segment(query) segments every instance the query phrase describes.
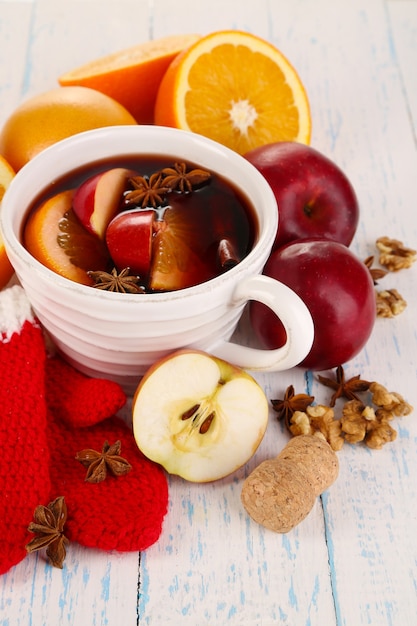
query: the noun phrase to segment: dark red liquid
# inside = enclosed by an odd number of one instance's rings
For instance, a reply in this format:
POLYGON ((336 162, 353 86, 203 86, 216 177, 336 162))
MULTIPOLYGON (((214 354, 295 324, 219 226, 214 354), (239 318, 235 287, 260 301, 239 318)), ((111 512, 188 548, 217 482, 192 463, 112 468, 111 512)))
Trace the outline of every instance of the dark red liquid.
MULTIPOLYGON (((216 173, 210 172, 210 179, 186 193, 175 190, 166 195, 162 207, 156 209, 157 220, 162 220, 162 228, 168 227, 170 231, 171 254, 177 254, 183 277, 184 287, 207 281, 230 269, 244 258, 251 250, 257 238, 258 227, 254 209, 248 199, 238 188, 216 173), (182 253, 184 246, 192 252, 188 256, 182 253), (188 257, 192 259, 189 267, 183 267, 188 257)), ((32 211, 47 199, 66 189, 73 189, 95 174, 116 167, 123 167, 133 170, 139 176, 148 177, 163 168, 171 167, 183 161, 171 156, 142 156, 135 157, 120 157, 103 160, 81 168, 56 181, 47 189, 42 192, 33 205, 32 211)), ((72 262, 86 271, 110 271, 115 265, 112 259, 103 267, 86 267, 81 253, 72 258, 72 262)), ((146 292, 154 291, 151 285, 150 276, 141 276, 141 284, 146 292)), ((125 193, 120 202, 120 212, 135 208, 124 204, 125 193)), ((197 165, 187 162, 187 171, 197 168, 204 169, 197 165)), ((124 268, 116 267, 119 272, 124 268)), ((165 290, 163 286, 157 290, 165 290)))

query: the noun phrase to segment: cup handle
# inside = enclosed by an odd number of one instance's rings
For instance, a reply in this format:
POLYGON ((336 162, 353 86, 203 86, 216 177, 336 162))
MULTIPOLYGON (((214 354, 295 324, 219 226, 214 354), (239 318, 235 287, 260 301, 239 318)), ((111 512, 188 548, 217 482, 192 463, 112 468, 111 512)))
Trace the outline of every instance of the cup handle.
POLYGON ((215 355, 245 369, 267 371, 280 371, 292 368, 297 365, 306 357, 310 350, 314 339, 314 327, 311 315, 307 307, 300 297, 286 285, 274 279, 264 275, 256 275, 240 281, 233 292, 232 306, 239 306, 250 300, 256 300, 268 306, 280 319, 285 328, 287 336, 287 341, 282 347, 275 349, 258 349, 240 345, 232 342, 224 342, 215 347, 212 351, 215 355))

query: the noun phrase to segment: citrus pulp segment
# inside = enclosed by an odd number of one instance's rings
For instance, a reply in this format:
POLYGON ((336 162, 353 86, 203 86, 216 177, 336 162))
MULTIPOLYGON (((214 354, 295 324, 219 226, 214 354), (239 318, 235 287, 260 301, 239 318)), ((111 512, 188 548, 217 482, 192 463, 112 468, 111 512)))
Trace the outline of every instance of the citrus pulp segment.
POLYGON ((44 202, 32 212, 28 219, 24 232, 24 243, 28 251, 41 263, 53 271, 71 280, 91 286, 92 282, 86 272, 107 269, 108 261, 108 253, 102 240, 88 232, 79 222, 72 210, 73 189, 58 193, 44 202))
POLYGON ((309 144, 311 132, 310 108, 305 89, 296 71, 278 49, 268 42, 249 33, 238 31, 219 31, 203 37, 173 60, 161 82, 155 108, 155 124, 171 126, 199 133, 224 144, 242 154, 255 147, 277 141, 296 141, 309 144))

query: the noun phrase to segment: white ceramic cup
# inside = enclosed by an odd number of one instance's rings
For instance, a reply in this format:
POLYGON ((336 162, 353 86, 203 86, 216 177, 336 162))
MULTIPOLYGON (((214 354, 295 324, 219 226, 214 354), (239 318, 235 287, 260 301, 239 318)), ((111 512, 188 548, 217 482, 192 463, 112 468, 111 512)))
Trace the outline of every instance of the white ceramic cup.
POLYGON ((158 359, 177 349, 189 347, 204 350, 249 370, 275 371, 288 369, 300 363, 310 350, 314 334, 311 316, 303 301, 287 286, 261 274, 272 247, 278 224, 278 209, 272 190, 261 174, 246 159, 222 145, 194 133, 158 126, 118 126, 85 132, 59 142, 40 153, 17 173, 4 197, 1 212, 1 226, 8 256, 38 318, 66 359, 84 373, 116 380, 129 392, 135 389, 141 376, 158 359), (218 277, 196 286, 168 293, 131 295, 102 291, 70 281, 49 270, 30 255, 21 243, 21 236, 28 210, 36 197, 56 179, 91 162, 115 156, 161 154, 198 164, 202 168, 217 172, 243 190, 255 209, 259 226, 259 234, 251 252, 236 266, 218 277), (248 300, 258 300, 270 307, 280 318, 286 329, 287 342, 281 349, 261 350, 229 342, 248 300))

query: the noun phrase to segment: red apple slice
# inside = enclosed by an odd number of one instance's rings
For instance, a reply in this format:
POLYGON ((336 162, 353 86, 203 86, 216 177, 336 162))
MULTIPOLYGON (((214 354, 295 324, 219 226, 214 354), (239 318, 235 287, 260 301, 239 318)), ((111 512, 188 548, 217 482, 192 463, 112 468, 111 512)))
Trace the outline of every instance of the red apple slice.
POLYGON ((132 273, 137 274, 142 278, 146 278, 149 274, 151 258, 153 227, 156 213, 152 210, 135 209, 131 211, 125 211, 117 215, 112 219, 107 228, 105 238, 108 249, 116 268, 120 271, 125 268, 129 267, 132 273))
POLYGON ((111 220, 117 213, 120 209, 122 196, 123 192, 126 188, 128 178, 133 174, 130 170, 123 168, 115 168, 99 173, 89 178, 78 187, 74 195, 73 202, 73 210, 84 227, 90 232, 96 235, 100 238, 104 238, 105 232, 108 225, 111 220))

